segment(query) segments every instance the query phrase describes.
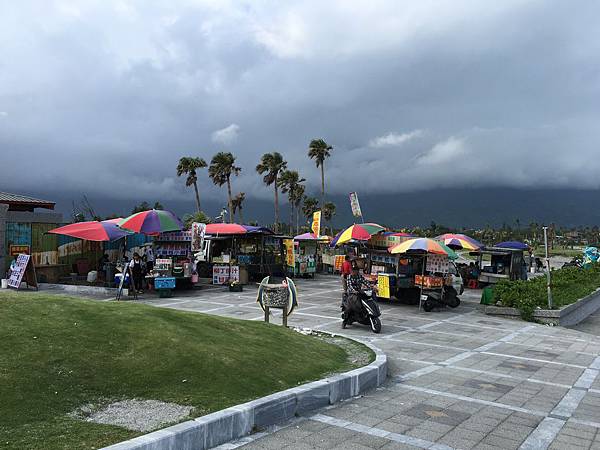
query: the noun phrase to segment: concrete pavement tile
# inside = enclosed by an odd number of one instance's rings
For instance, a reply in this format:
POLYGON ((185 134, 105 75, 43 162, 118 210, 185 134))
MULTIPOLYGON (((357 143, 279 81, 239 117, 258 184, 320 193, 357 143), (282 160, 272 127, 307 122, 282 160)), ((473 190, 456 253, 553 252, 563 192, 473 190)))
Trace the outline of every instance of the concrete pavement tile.
POLYGON ((404 434, 407 430, 411 429, 414 425, 410 425, 397 422, 389 420, 384 420, 374 425, 374 427, 393 433, 404 434))
POLYGON ((394 442, 391 442, 380 448, 382 449, 380 450, 419 450, 419 447, 411 446, 411 445, 394 442))
POLYGON ((368 448, 375 449, 379 449, 391 441, 382 437, 374 436, 367 434, 360 433, 353 438, 346 444, 357 444, 368 448))
POLYGON ((485 444, 496 446, 505 450, 515 450, 519 448, 523 441, 518 441, 510 439, 506 437, 502 437, 491 435, 487 435, 480 443, 485 444))

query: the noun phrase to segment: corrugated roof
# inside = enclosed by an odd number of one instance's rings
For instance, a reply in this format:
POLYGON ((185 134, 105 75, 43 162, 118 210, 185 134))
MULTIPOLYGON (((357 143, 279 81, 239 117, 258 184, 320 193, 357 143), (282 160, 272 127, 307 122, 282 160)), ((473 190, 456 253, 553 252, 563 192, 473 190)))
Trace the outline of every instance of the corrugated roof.
POLYGON ((55 205, 55 202, 35 198, 27 196, 4 192, 0 192, 0 203, 9 204, 30 205, 36 207, 41 207, 46 208, 53 209, 55 205))

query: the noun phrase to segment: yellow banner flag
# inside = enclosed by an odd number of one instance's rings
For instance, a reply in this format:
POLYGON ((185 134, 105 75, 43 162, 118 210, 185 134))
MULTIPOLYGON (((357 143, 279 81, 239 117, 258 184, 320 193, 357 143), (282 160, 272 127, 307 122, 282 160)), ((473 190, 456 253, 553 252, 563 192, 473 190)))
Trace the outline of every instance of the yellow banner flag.
POLYGON ((321 211, 315 211, 313 214, 313 218, 311 228, 313 234, 318 237, 320 236, 320 229, 321 215, 321 211))

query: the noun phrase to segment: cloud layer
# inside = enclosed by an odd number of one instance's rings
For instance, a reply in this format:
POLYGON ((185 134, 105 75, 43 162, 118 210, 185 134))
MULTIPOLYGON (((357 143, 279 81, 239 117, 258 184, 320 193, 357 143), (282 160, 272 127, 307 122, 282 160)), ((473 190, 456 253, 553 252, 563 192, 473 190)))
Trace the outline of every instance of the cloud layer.
MULTIPOLYGON (((187 0, 159 1, 92 0, 3 2, 0 8, 0 49, 4 62, 0 64, 0 191, 65 190, 123 198, 180 198, 189 192, 175 175, 176 160, 183 155, 210 157, 219 150, 233 151, 243 169, 233 188, 259 198, 273 195, 253 170, 262 152, 278 150, 318 191, 319 171, 305 155, 309 140, 319 136, 335 147, 326 165, 330 192, 395 192, 441 187, 600 187, 600 126, 600 28, 596 23, 600 8, 595 2, 572 4, 509 0, 501 2, 458 1, 339 1, 243 2, 187 0)), ((200 174, 203 194, 219 198, 224 194, 200 174)))

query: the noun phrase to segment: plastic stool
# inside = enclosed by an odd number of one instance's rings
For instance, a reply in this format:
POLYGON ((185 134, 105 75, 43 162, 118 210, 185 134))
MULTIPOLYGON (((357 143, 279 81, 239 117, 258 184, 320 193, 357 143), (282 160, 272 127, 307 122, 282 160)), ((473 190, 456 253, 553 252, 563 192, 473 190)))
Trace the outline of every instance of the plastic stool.
POLYGON ((468 283, 467 287, 470 289, 476 289, 479 287, 478 282, 477 280, 473 279, 472 279, 468 281, 468 283))

